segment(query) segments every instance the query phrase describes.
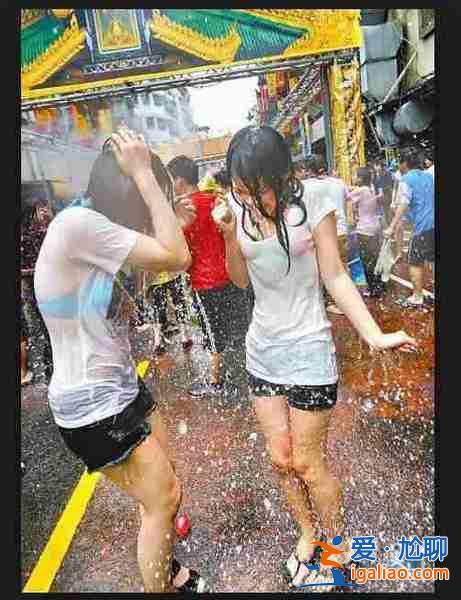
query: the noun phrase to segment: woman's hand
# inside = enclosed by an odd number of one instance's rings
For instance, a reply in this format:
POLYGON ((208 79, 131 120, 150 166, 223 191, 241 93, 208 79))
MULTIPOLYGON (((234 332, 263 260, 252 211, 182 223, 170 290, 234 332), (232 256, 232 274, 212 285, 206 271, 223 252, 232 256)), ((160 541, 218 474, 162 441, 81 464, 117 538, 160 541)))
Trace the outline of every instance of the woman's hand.
POLYGON ((371 350, 383 350, 397 348, 401 350, 410 352, 418 349, 418 344, 415 339, 409 336, 403 331, 386 334, 382 333, 379 337, 370 344, 371 350))
MULTIPOLYGON (((230 209, 226 206, 227 210, 225 215, 221 218, 214 218, 216 225, 226 241, 236 240, 236 218, 230 209)), ((221 205, 225 204, 223 200, 219 196, 215 203, 214 210, 221 205)))
POLYGON ((175 212, 183 228, 188 226, 195 220, 196 216, 196 209, 192 201, 188 195, 177 196, 175 202, 175 212))
POLYGON ((152 173, 151 160, 151 151, 141 134, 137 135, 125 128, 119 128, 115 134, 111 136, 112 146, 116 159, 122 172, 126 175, 135 178, 138 174, 148 172, 152 173))

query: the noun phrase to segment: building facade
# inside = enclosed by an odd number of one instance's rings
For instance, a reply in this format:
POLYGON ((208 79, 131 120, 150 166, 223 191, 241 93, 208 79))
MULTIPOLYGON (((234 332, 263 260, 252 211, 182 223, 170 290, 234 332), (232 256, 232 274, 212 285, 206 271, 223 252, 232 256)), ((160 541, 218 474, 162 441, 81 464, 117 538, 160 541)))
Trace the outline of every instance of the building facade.
POLYGON ((364 33, 364 44, 361 50, 361 72, 367 142, 366 146, 368 159, 384 154, 391 156, 399 149, 412 148, 424 151, 428 156, 433 156, 435 140, 434 134, 437 122, 437 102, 435 57, 436 13, 435 9, 381 9, 381 18, 376 20, 371 24, 362 18, 362 29, 364 33))

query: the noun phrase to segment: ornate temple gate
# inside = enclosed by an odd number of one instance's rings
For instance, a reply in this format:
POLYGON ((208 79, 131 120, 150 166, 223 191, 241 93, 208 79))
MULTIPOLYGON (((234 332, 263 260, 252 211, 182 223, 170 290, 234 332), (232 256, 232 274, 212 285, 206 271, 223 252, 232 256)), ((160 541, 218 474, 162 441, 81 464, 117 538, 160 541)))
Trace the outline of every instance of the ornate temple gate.
POLYGON ((349 184, 353 169, 364 164, 364 135, 357 52, 362 43, 359 10, 327 9, 228 9, 224 10, 200 9, 21 9, 21 107, 23 111, 69 106, 102 98, 128 96, 153 90, 188 86, 252 75, 277 70, 309 68, 315 65, 324 68, 329 89, 329 137, 332 143, 332 165, 349 184))

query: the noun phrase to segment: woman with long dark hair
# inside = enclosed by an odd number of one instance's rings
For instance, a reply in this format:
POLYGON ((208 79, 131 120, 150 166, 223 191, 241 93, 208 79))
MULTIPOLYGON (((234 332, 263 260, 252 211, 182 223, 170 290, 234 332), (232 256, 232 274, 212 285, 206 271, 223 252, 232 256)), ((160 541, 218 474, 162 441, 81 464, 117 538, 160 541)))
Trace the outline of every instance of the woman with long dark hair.
POLYGON ((89 472, 100 471, 141 505, 141 526, 138 538, 138 561, 146 592, 187 591, 203 591, 204 581, 196 572, 182 567, 173 559, 174 521, 181 499, 181 487, 168 453, 166 429, 157 409, 157 402, 137 375, 128 337, 128 325, 134 304, 123 284, 123 274, 127 267, 155 272, 187 269, 191 259, 181 228, 171 206, 172 184, 169 175, 158 157, 151 152, 142 137, 121 128, 111 139, 93 165, 87 192, 92 207, 73 206, 60 212, 50 225, 36 265, 35 288, 40 310, 50 334, 54 359, 54 370, 49 389, 50 407, 65 443, 85 464, 89 472))
POLYGON ((251 280, 256 295, 253 316, 246 340, 246 360, 250 390, 259 423, 266 437, 269 453, 294 516, 301 529, 301 538, 286 565, 286 571, 293 585, 301 584, 311 572, 302 562, 314 560, 318 553, 317 539, 326 542, 343 533, 342 485, 331 474, 326 463, 324 449, 331 413, 337 399, 338 377, 330 322, 327 318, 321 289, 320 278, 337 304, 371 348, 381 350, 407 345, 415 346, 416 342, 402 331, 385 335, 372 317, 343 266, 338 249, 335 215, 336 206, 326 194, 327 186, 303 184, 295 177, 288 147, 281 135, 269 127, 245 127, 232 138, 227 155, 227 168, 231 178, 233 218, 219 221, 219 226, 225 237, 227 268, 233 282, 244 289, 251 280), (313 517, 311 502, 319 518, 317 524, 313 517))

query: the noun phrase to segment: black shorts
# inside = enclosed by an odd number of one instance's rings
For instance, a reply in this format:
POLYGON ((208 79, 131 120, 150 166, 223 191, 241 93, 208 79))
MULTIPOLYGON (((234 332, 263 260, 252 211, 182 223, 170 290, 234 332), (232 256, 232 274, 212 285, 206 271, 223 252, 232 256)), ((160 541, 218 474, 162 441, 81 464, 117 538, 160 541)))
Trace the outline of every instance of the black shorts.
POLYGON ((59 427, 60 432, 68 448, 79 458, 84 462, 89 473, 111 465, 117 464, 125 460, 133 450, 151 434, 151 424, 144 419, 157 408, 157 403, 141 379, 138 378, 139 392, 135 399, 121 413, 82 427, 72 429, 59 427))
POLYGON ((288 385, 271 383, 256 377, 249 373, 248 374, 250 393, 255 396, 287 396, 289 406, 301 410, 316 410, 329 409, 334 407, 337 401, 338 383, 323 385, 288 385))
POLYGON ((231 334, 230 319, 232 302, 234 299, 231 286, 230 284, 220 288, 214 288, 207 290, 194 290, 194 302, 197 313, 205 340, 205 347, 214 353, 221 353, 229 343, 231 334))
POLYGON ((426 261, 431 262, 435 262, 435 247, 434 228, 412 237, 409 245, 408 254, 408 263, 411 265, 422 265, 426 261))

